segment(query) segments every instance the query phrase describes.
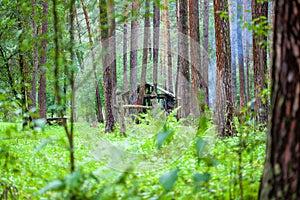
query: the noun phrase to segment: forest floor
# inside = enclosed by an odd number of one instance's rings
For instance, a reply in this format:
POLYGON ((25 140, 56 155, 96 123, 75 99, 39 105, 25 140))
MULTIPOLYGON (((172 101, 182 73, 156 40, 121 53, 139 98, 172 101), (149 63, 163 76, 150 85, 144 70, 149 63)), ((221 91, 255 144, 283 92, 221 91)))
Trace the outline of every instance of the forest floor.
POLYGON ((265 156, 265 131, 261 131, 251 123, 239 124, 239 132, 237 136, 226 138, 216 137, 213 125, 209 124, 204 131, 199 132, 194 125, 177 122, 167 122, 156 118, 152 118, 138 125, 133 124, 127 125, 127 138, 117 131, 109 134, 104 133, 104 125, 100 124, 98 128, 91 128, 88 123, 75 123, 75 158, 76 172, 71 175, 69 173, 69 151, 67 138, 63 127, 46 125, 44 129, 39 131, 20 131, 20 124, 0 122, 0 147, 1 151, 0 164, 1 171, 0 188, 0 196, 9 190, 18 199, 68 199, 73 194, 82 199, 194 199, 256 199, 265 156), (164 139, 165 135, 172 136, 164 139))

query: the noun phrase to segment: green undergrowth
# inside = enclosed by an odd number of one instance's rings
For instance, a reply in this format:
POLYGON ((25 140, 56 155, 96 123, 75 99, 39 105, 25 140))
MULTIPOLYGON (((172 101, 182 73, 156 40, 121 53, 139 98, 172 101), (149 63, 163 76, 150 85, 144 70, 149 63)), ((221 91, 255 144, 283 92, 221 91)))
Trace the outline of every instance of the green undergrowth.
POLYGON ((217 136, 213 125, 209 119, 203 117, 198 120, 187 119, 177 121, 174 113, 168 116, 163 112, 159 110, 139 116, 140 125, 128 121, 125 138, 117 129, 112 133, 108 134, 104 132, 105 128, 103 124, 99 124, 100 128, 91 128, 88 123, 75 123, 75 159, 76 171, 70 174, 68 141, 63 127, 57 126, 46 126, 40 130, 34 131, 26 130, 21 132, 21 125, 12 123, 0 123, 0 155, 0 199, 6 196, 10 199, 125 199, 253 199, 257 197, 259 185, 265 154, 265 137, 266 131, 249 117, 243 123, 236 119, 234 123, 238 132, 234 137, 221 138, 217 136))

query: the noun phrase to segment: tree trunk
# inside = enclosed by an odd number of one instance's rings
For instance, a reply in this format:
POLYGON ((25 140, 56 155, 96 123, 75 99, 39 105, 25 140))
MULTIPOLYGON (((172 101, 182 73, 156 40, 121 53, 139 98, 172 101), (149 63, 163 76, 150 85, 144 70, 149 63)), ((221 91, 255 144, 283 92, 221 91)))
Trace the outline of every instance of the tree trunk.
MULTIPOLYGON (((256 31, 253 31, 253 60, 254 82, 255 105, 255 112, 258 113, 257 120, 260 122, 266 122, 268 119, 268 108, 267 104, 263 103, 261 95, 262 95, 263 90, 267 88, 266 78, 267 70, 267 45, 260 44, 267 41, 267 36, 260 34, 256 31)), ((254 25, 257 25, 263 21, 263 20, 267 20, 268 14, 268 2, 258 3, 257 0, 252 0, 252 16, 253 20, 258 18, 254 25), (265 19, 260 18, 265 16, 265 19)))
POLYGON ((102 105, 100 95, 100 91, 97 74, 97 70, 95 56, 94 47, 92 37, 92 33, 91 31, 89 19, 87 9, 84 3, 84 0, 81 0, 82 8, 84 12, 85 19, 88 33, 88 37, 90 46, 90 50, 92 59, 92 63, 94 75, 94 83, 95 87, 96 101, 97 121, 102 123, 103 122, 104 122, 102 111, 102 105))
POLYGON ((189 21, 190 49, 190 57, 191 65, 192 83, 192 87, 191 91, 192 93, 192 97, 190 100, 192 101, 190 109, 191 109, 190 112, 194 114, 194 115, 198 117, 200 116, 199 103, 198 96, 199 90, 203 89, 198 87, 200 79, 201 78, 197 76, 200 74, 200 42, 199 21, 199 1, 197 0, 190 0, 188 1, 189 7, 189 21))
MULTIPOLYGON (((249 31, 245 28, 244 30, 243 28, 244 51, 245 65, 246 69, 245 84, 246 98, 246 102, 247 102, 251 101, 250 86, 250 77, 249 73, 250 67, 250 45, 249 41, 250 37, 251 36, 249 31)), ((244 19, 243 17, 244 23, 249 23, 248 10, 248 0, 244 0, 244 19)))
POLYGON ((237 43, 238 49, 237 47, 238 57, 239 73, 240 91, 240 109, 244 108, 246 106, 245 89, 245 84, 244 63, 243 44, 242 29, 243 17, 242 19, 243 9, 243 4, 242 0, 237 0, 237 6, 236 4, 237 10, 237 43))
POLYGON ((179 18, 178 23, 178 69, 180 73, 179 82, 177 83, 179 83, 178 87, 181 87, 181 100, 182 104, 181 111, 181 117, 187 117, 190 113, 190 101, 191 97, 190 86, 190 71, 189 66, 188 55, 186 55, 189 49, 189 46, 187 38, 188 38, 188 2, 185 0, 179 0, 178 3, 179 18))
POLYGON ((160 36, 159 38, 160 32, 160 10, 159 6, 156 1, 153 1, 153 10, 154 14, 153 21, 153 29, 154 27, 153 34, 153 79, 154 91, 156 95, 157 93, 158 75, 158 66, 159 56, 158 58, 159 50, 159 42, 160 36))
MULTIPOLYGON (((149 9, 150 3, 149 5, 149 0, 146 0, 145 3, 145 7, 146 11, 145 11, 144 30, 144 35, 143 48, 142 67, 141 79, 139 92, 138 103, 139 105, 143 105, 144 101, 145 88, 146 80, 147 63, 148 59, 148 54, 150 43, 149 39, 150 35, 149 29, 150 27, 150 14, 149 9)), ((140 111, 142 111, 141 109, 140 111)))
MULTIPOLYGON (((71 123, 70 132, 67 131, 70 150, 70 171, 71 173, 75 171, 75 162, 74 143, 74 139, 73 137, 74 133, 74 129, 75 109, 75 75, 74 77, 75 72, 71 69, 68 73, 70 84, 72 90, 71 99, 71 114, 70 121, 71 123)), ((74 62, 74 28, 75 8, 75 0, 71 0, 70 3, 69 13, 70 17, 70 27, 69 31, 70 39, 70 47, 69 45, 70 59, 71 61, 70 66, 73 66, 74 62)), ((71 199, 75 199, 75 196, 72 196, 71 199)))
MULTIPOLYGON (((127 31, 127 19, 125 19, 123 27, 123 80, 124 88, 124 92, 127 92, 128 90, 128 80, 127 63, 127 34, 128 36, 127 31)), ((128 12, 128 8, 126 5, 125 10, 125 17, 127 17, 128 12)))
POLYGON ((236 12, 235 8, 234 3, 232 0, 228 0, 229 6, 229 11, 230 35, 231 51, 231 74, 232 95, 233 105, 236 106, 237 106, 237 93, 236 72, 237 63, 236 61, 237 55, 236 57, 237 41, 236 32, 235 17, 234 17, 236 12))
POLYGON ((214 9, 215 23, 216 45, 216 63, 217 67, 216 78, 216 122, 219 134, 222 136, 227 136, 232 134, 233 130, 231 123, 233 119, 232 90, 231 86, 231 56, 230 37, 229 35, 230 31, 229 22, 228 18, 222 18, 220 12, 228 12, 227 5, 227 0, 214 0, 214 9))
MULTIPOLYGON (((78 18, 78 16, 77 11, 75 6, 74 10, 75 8, 75 16, 77 31, 79 45, 82 45, 81 34, 81 30, 78 18)), ((84 69, 85 69, 83 59, 83 55, 82 51, 78 50, 76 50, 76 55, 78 62, 79 65, 80 67, 82 73, 84 69)))
POLYGON ((300 100, 300 44, 300 2, 287 0, 280 1, 276 1, 276 14, 274 38, 274 43, 273 47, 274 51, 272 77, 273 82, 272 87, 272 104, 273 106, 270 133, 268 134, 267 147, 267 153, 263 176, 262 178, 259 199, 300 199, 300 139, 299 135, 300 125, 300 108, 299 104, 300 100))
MULTIPOLYGON (((137 65, 138 65, 137 61, 138 51, 137 52, 138 46, 138 31, 137 33, 138 25, 138 16, 134 13, 137 13, 139 9, 139 4, 137 0, 133 0, 132 5, 132 12, 134 20, 131 23, 131 28, 130 49, 131 47, 130 54, 130 103, 133 104, 138 100, 137 93, 137 65)), ((136 111, 131 111, 133 115, 133 113, 136 111)))
MULTIPOLYGON (((209 48, 208 44, 209 40, 209 0, 204 0, 204 4, 203 19, 203 54, 202 52, 203 59, 202 64, 203 62, 203 77, 205 84, 206 82, 207 87, 208 88, 209 84, 208 78, 209 78, 208 72, 209 64, 209 48)), ((207 94, 208 95, 204 96, 204 102, 208 103, 206 104, 208 107, 209 103, 209 96, 208 89, 207 89, 207 94)))
POLYGON ((37 85, 37 80, 38 62, 38 50, 37 37, 38 36, 37 31, 37 27, 35 18, 36 14, 36 5, 37 5, 35 0, 32 0, 33 12, 32 25, 33 33, 33 37, 35 40, 33 50, 33 67, 31 92, 30 96, 30 100, 32 101, 29 106, 29 110, 32 108, 36 108, 36 97, 37 91, 36 93, 37 85))
MULTIPOLYGON (((109 44, 110 60, 113 60, 110 62, 112 81, 112 105, 114 105, 116 104, 116 99, 117 79, 116 60, 116 45, 115 30, 116 26, 115 17, 114 15, 115 11, 114 0, 107 0, 107 4, 108 22, 109 28, 108 32, 109 36, 109 44)), ((113 106, 113 110, 115 110, 114 107, 115 106, 113 106)), ((116 114, 116 111, 113 112, 116 114)))
MULTIPOLYGON (((102 66, 103 74, 104 88, 105 110, 105 116, 106 126, 105 131, 109 133, 109 132, 114 131, 113 130, 115 123, 113 114, 112 109, 112 85, 113 85, 112 81, 111 68, 109 62, 109 54, 104 54, 102 58, 102 66)), ((106 0, 100 0, 99 4, 100 16, 101 38, 102 48, 104 49, 108 49, 109 47, 109 43, 108 39, 109 33, 107 26, 108 26, 108 21, 107 4, 106 0)))
POLYGON ((164 0, 164 8, 165 8, 163 12, 164 12, 165 28, 166 28, 165 33, 165 38, 167 50, 167 72, 168 82, 167 80, 168 89, 171 93, 172 92, 174 91, 173 86, 173 80, 172 63, 171 45, 170 40, 170 25, 169 21, 168 6, 168 0, 164 0))
POLYGON ((47 41, 46 37, 44 37, 48 32, 48 3, 49 2, 45 1, 43 3, 43 11, 42 30, 42 37, 43 37, 42 41, 42 47, 39 66, 40 75, 39 84, 38 94, 39 112, 39 117, 42 118, 46 118, 47 107, 46 102, 46 66, 45 66, 47 59, 47 41))

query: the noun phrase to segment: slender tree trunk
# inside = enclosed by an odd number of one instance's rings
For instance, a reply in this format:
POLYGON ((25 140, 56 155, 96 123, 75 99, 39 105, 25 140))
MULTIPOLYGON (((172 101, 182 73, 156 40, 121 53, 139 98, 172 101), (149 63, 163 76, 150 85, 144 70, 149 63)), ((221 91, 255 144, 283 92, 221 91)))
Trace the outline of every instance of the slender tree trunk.
POLYGON ((33 65, 32 82, 30 98, 32 102, 30 104, 29 109, 32 108, 36 108, 36 98, 37 90, 36 92, 37 86, 37 80, 38 62, 38 50, 37 37, 38 36, 37 31, 37 27, 35 18, 36 14, 36 7, 37 5, 35 0, 32 0, 33 12, 32 26, 33 32, 33 37, 35 41, 34 43, 33 52, 33 65))
MULTIPOLYGON (((117 77, 116 58, 116 44, 115 31, 116 25, 114 13, 115 13, 115 9, 114 0, 107 0, 107 4, 108 22, 109 28, 108 32, 109 36, 110 59, 112 62, 110 63, 112 80, 112 105, 114 105, 116 104, 116 97, 117 81, 117 77)), ((113 110, 116 115, 116 112, 113 106, 113 110)))
MULTIPOLYGON (((113 85, 112 81, 111 68, 109 64, 109 54, 105 54, 102 58, 103 79, 104 83, 104 88, 105 108, 105 115, 106 127, 105 129, 107 133, 112 132, 115 124, 112 108, 112 85, 113 85)), ((104 49, 108 49, 109 47, 109 40, 108 42, 109 31, 107 27, 108 25, 108 21, 107 4, 106 0, 100 0, 99 4, 100 16, 101 37, 102 48, 104 49)))
POLYGON ((236 65, 237 67, 236 57, 237 41, 236 34, 235 17, 234 17, 236 13, 234 3, 234 1, 230 0, 228 0, 229 6, 230 33, 230 42, 232 47, 231 50, 231 70, 232 76, 231 81, 233 105, 236 106, 237 106, 237 91, 236 74, 236 65))
POLYGON ((150 5, 149 0, 146 0, 145 3, 145 7, 146 11, 145 12, 144 29, 144 33, 143 50, 142 67, 141 80, 139 92, 138 103, 139 105, 143 105, 144 99, 145 90, 146 78, 147 64, 148 58, 148 54, 150 43, 149 39, 150 35, 149 29, 150 27, 150 14, 149 9, 150 5))
MULTIPOLYGON (((128 80, 127 63, 127 34, 128 36, 127 31, 127 19, 125 19, 123 27, 123 78, 124 88, 124 92, 127 92, 128 90, 128 80)), ((128 8, 126 5, 125 10, 125 17, 127 17, 128 12, 128 8)))
MULTIPOLYGON (((28 111, 28 104, 27 100, 28 96, 28 86, 27 86, 29 82, 28 79, 29 79, 30 71, 24 59, 24 50, 21 49, 21 46, 23 42, 24 36, 25 35, 21 34, 18 37, 18 62, 20 69, 20 80, 21 86, 20 84, 21 104, 23 120, 23 124, 22 122, 23 130, 26 126, 28 127, 30 120, 29 122, 29 118, 25 117, 27 115, 25 115, 28 111)), ((18 19, 17 17, 18 23, 18 30, 20 31, 24 31, 23 28, 23 23, 20 17, 22 14, 20 7, 19 6, 21 5, 18 5, 18 19)))
POLYGON ((96 102, 97 118, 98 122, 104 122, 102 111, 102 105, 100 95, 100 91, 99 84, 98 80, 96 63, 95 56, 94 47, 93 43, 92 36, 89 19, 87 9, 84 3, 84 0, 81 0, 82 8, 84 12, 85 19, 88 32, 88 37, 90 46, 90 50, 92 58, 92 62, 94 75, 94 82, 96 93, 96 102))
MULTIPOLYGON (((75 8, 75 16, 77 31, 79 45, 82 45, 81 34, 81 30, 78 18, 78 16, 77 11, 75 6, 74 10, 75 8)), ((76 51, 76 55, 78 62, 79 65, 80 67, 82 73, 85 68, 83 60, 83 53, 79 50, 76 51)))
POLYGON ((158 57, 159 51, 159 42, 160 36, 159 38, 160 32, 160 10, 159 6, 156 1, 153 1, 153 10, 154 14, 153 21, 153 29, 154 27, 153 34, 153 79, 154 91, 156 95, 157 93, 158 75, 158 67, 159 55, 158 57))
MULTIPOLYGON (((133 104, 138 100, 137 93, 137 62, 138 50, 137 52, 138 46, 138 35, 137 31, 138 27, 138 16, 134 15, 136 16, 133 16, 134 20, 131 23, 131 29, 130 48, 131 48, 130 53, 130 103, 133 104)), ((139 4, 137 0, 133 0, 132 5, 132 13, 134 14, 138 12, 139 8, 139 4)), ((132 111, 133 114, 136 111, 132 111)))
MULTIPOLYGON (((75 162, 74 143, 73 137, 74 131, 74 127, 75 107, 75 87, 74 70, 71 69, 70 72, 68 69, 68 74, 72 91, 71 98, 71 115, 70 119, 71 125, 70 131, 68 135, 69 140, 70 154, 70 169, 71 173, 75 171, 75 162)), ((74 28, 75 8, 75 0, 71 0, 70 5, 69 11, 70 19, 70 30, 69 28, 70 42, 69 49, 70 55, 70 59, 71 61, 70 66, 72 66, 74 62, 74 48, 73 50, 74 44, 74 28)), ((75 196, 72 196, 71 199, 75 199, 75 196)))
POLYGON ((203 59, 202 64, 203 62, 203 77, 204 81, 207 86, 207 94, 208 95, 204 96, 204 102, 206 102, 207 107, 209 104, 209 96, 208 89, 209 83, 208 79, 209 77, 208 73, 209 61, 209 48, 208 44, 209 40, 209 0, 204 0, 204 4, 203 19, 203 54, 202 52, 203 59))
MULTIPOLYGON (((250 83, 249 79, 250 79, 249 75, 250 65, 250 48, 249 39, 250 35, 249 31, 245 28, 244 30, 243 28, 243 33, 244 49, 244 53, 246 72, 245 82, 246 100, 247 102, 251 101, 250 87, 250 83)), ((243 17, 244 23, 248 23, 249 22, 248 11, 248 0, 244 0, 244 19, 243 17)))
POLYGON ((180 73, 178 85, 178 87, 181 87, 181 100, 182 104, 181 113, 181 117, 187 117, 190 113, 190 98, 191 100, 190 93, 190 69, 189 65, 188 56, 187 54, 189 49, 189 46, 187 38, 188 36, 188 2, 185 0, 179 0, 178 3, 179 18, 178 23, 178 69, 180 73))
MULTIPOLYGON (((46 118, 47 107, 46 102, 46 67, 45 65, 47 61, 47 41, 46 37, 43 37, 42 42, 42 47, 39 66, 40 75, 39 84, 38 94, 39 112, 40 118, 46 118)), ((45 36, 48 32, 48 3, 49 2, 45 1, 43 3, 43 11, 42 30, 42 36, 45 36)))
POLYGON ((243 9, 243 4, 242 0, 237 0, 237 41, 238 51, 237 49, 238 55, 239 74, 240 88, 240 109, 244 108, 246 105, 245 85, 245 81, 244 66, 244 61, 243 46, 242 27, 242 23, 243 17, 242 19, 243 9))
MULTIPOLYGON (((262 95, 263 90, 267 88, 266 78, 267 70, 267 45, 261 45, 262 42, 267 41, 267 36, 259 34, 260 33, 253 31, 253 60, 254 82, 255 105, 255 112, 258 113, 257 120, 260 122, 266 122, 268 118, 268 108, 267 104, 263 103, 261 95, 262 95)), ((261 20, 267 20, 268 14, 268 2, 258 3, 257 0, 252 0, 252 19, 259 19, 255 22, 255 26, 263 21, 261 20), (265 19, 261 19, 261 17, 265 17, 265 19)))
POLYGON ((228 12, 227 4, 228 4, 227 0, 214 0, 214 9, 215 23, 216 45, 217 68, 216 85, 216 122, 218 129, 219 134, 222 136, 227 136, 232 134, 233 130, 231 123, 233 119, 233 113, 231 76, 231 58, 230 35, 229 37, 230 29, 229 22, 228 18, 221 17, 221 12, 228 12))
POLYGON ((188 5, 189 3, 189 26, 190 34, 189 32, 190 38, 190 58, 191 62, 192 82, 192 96, 191 101, 192 99, 191 108, 190 106, 191 111, 195 116, 199 116, 200 114, 199 103, 198 96, 199 90, 203 90, 205 88, 199 88, 200 83, 200 76, 199 78, 200 72, 200 42, 199 21, 199 1, 197 0, 189 0, 188 5))
POLYGON ((274 36, 274 43, 273 47, 274 51, 272 77, 272 105, 273 105, 270 131, 267 142, 267 152, 264 170, 260 188, 259 199, 300 199, 300 136, 300 122, 300 108, 299 104, 300 100, 300 44, 300 1, 283 0, 283 1, 276 0, 276 18, 274 36))
POLYGON ((172 60, 171 48, 170 37, 170 25, 169 21, 168 6, 168 0, 164 0, 164 5, 165 11, 164 9, 165 25, 166 29, 165 32, 165 36, 167 51, 167 59, 168 65, 167 69, 168 73, 167 78, 168 76, 168 89, 171 93, 172 92, 174 91, 173 87, 173 83, 172 60))

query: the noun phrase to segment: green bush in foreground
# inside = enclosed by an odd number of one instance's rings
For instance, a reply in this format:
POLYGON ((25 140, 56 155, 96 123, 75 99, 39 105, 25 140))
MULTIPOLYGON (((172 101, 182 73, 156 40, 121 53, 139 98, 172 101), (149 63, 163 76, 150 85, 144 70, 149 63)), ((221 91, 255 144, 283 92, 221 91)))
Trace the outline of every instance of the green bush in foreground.
POLYGON ((34 132, 26 131, 20 131, 19 124, 0 123, 1 130, 0 141, 0 165, 1 169, 0 190, 0 197, 10 199, 192 199, 253 199, 257 197, 259 184, 265 153, 265 130, 255 124, 251 117, 247 117, 241 124, 237 118, 234 122, 237 130, 236 137, 218 138, 215 133, 214 127, 207 118, 201 117, 198 124, 191 124, 191 120, 176 121, 173 114, 167 117, 161 110, 145 115, 141 124, 128 124, 126 138, 117 130, 111 134, 104 134, 104 126, 100 125, 100 129, 91 128, 87 123, 77 123, 75 130, 75 150, 76 170, 70 174, 68 165, 69 155, 68 142, 63 128, 58 126, 46 126, 43 131, 34 132))

